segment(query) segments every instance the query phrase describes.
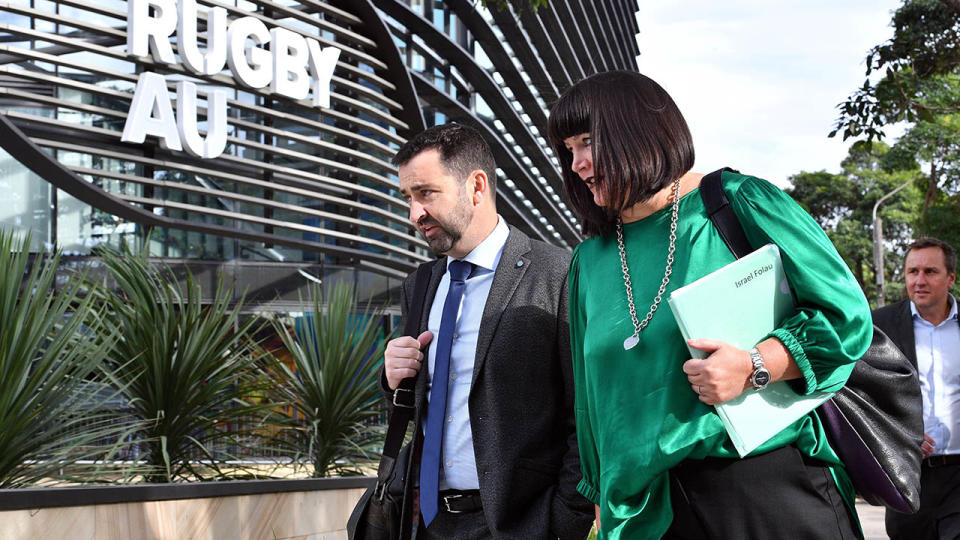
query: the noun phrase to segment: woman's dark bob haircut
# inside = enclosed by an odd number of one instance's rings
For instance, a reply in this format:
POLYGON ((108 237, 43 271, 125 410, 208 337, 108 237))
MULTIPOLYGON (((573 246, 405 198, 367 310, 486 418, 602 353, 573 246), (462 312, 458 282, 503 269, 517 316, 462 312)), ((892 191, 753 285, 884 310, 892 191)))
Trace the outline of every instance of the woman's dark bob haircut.
POLYGON ((695 158, 692 138, 685 120, 673 100, 661 86, 648 77, 633 71, 611 71, 592 75, 569 88, 552 107, 548 123, 548 136, 560 162, 566 193, 580 219, 583 232, 589 236, 604 235, 613 232, 618 217, 623 210, 648 199, 692 168, 695 158), (605 209, 597 206, 588 187, 572 169, 572 154, 564 145, 564 139, 589 132, 592 142, 592 154, 595 183, 610 203, 605 209))

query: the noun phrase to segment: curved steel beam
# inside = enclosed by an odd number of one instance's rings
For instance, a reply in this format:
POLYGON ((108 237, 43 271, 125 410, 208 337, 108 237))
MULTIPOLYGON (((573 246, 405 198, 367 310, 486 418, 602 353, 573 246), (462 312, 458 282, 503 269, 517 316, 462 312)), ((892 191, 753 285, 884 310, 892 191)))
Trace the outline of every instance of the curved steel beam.
POLYGON ((494 20, 527 72, 531 79, 532 85, 536 87, 545 103, 549 105, 555 101, 559 95, 556 82, 549 75, 541 57, 534 47, 532 40, 511 10, 505 9, 499 10, 493 9, 491 13, 494 20))
MULTIPOLYGON (((615 63, 611 53, 613 49, 601 41, 602 33, 596 28, 597 22, 597 17, 596 12, 591 13, 587 11, 582 0, 568 0, 571 2, 570 9, 570 14, 571 18, 575 18, 574 9, 574 1, 579 13, 579 20, 582 21, 580 33, 587 50, 596 51, 594 56, 598 59, 595 64, 599 71, 608 71, 614 69, 615 63)), ((587 3, 593 6, 593 1, 587 3)))
POLYGON ((355 13, 366 25, 369 32, 378 46, 378 50, 382 55, 381 59, 385 62, 396 84, 397 92, 397 101, 403 105, 402 114, 408 128, 400 133, 406 140, 424 130, 426 126, 413 82, 394 42, 392 35, 378 13, 371 0, 354 0, 348 3, 355 13))
POLYGON ((620 15, 616 17, 616 21, 621 30, 621 35, 632 37, 626 42, 630 45, 629 50, 634 51, 634 56, 640 53, 635 36, 639 31, 638 24, 636 18, 636 11, 631 11, 627 4, 634 0, 626 0, 618 2, 611 2, 611 6, 614 11, 620 15))
POLYGON ((575 83, 585 77, 589 70, 584 65, 579 57, 571 39, 560 20, 557 12, 553 5, 549 3, 538 10, 529 18, 537 19, 545 29, 547 39, 553 44, 559 55, 559 61, 567 65, 567 71, 571 77, 571 83, 575 83))
POLYGON ((48 182, 83 202, 118 217, 149 227, 166 227, 258 242, 276 244, 298 249, 315 250, 339 256, 365 260, 385 268, 409 272, 416 268, 417 264, 428 259, 411 252, 410 259, 406 261, 358 249, 304 240, 298 240, 280 235, 239 230, 230 227, 213 225, 160 216, 144 209, 124 202, 98 187, 84 180, 50 156, 34 143, 4 114, 0 113, 0 146, 27 168, 48 182))
MULTIPOLYGON (((455 67, 468 78, 507 129, 517 141, 518 145, 528 149, 526 155, 539 170, 541 175, 548 181, 552 190, 562 190, 562 181, 556 168, 536 139, 488 72, 478 64, 471 54, 458 44, 453 42, 423 17, 396 1, 383 2, 382 10, 401 23, 436 50, 442 50, 450 64, 455 67)), ((530 197, 548 201, 544 207, 539 207, 541 211, 547 210, 553 214, 553 219, 547 216, 551 223, 556 227, 562 224, 565 228, 571 226, 557 206, 543 191, 538 181, 532 179, 531 186, 535 192, 530 197)))
POLYGON ((560 28, 563 29, 571 48, 572 57, 579 60, 585 77, 604 69, 597 61, 604 53, 589 46, 582 30, 585 25, 575 19, 569 1, 566 2, 554 2, 550 5, 560 24, 560 28))
POLYGON ((524 8, 518 15, 520 24, 530 39, 532 43, 536 43, 536 48, 539 56, 543 62, 548 74, 553 81, 559 94, 579 79, 572 69, 568 70, 567 66, 561 56, 561 52, 571 55, 571 51, 559 51, 557 47, 540 18, 530 10, 524 8))
POLYGON ((609 5, 605 2, 597 4, 590 3, 597 15, 596 24, 603 31, 604 35, 605 46, 616 52, 619 61, 615 62, 618 69, 630 69, 634 67, 632 62, 627 61, 628 56, 626 45, 619 39, 617 39, 617 33, 610 16, 609 5))
POLYGON ((547 127, 547 116, 536 100, 528 84, 524 82, 519 71, 488 23, 479 13, 471 0, 447 0, 447 4, 473 34, 476 40, 482 44, 487 55, 491 59, 507 85, 514 93, 526 112, 541 131, 545 134, 547 127))

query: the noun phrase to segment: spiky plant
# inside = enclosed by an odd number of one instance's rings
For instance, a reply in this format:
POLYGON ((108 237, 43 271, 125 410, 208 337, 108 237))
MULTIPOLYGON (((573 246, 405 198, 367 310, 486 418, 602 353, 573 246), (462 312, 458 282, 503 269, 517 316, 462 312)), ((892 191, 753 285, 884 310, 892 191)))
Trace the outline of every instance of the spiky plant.
POLYGON ((256 427, 268 406, 253 403, 250 397, 262 390, 262 381, 249 332, 256 319, 241 321, 242 300, 231 306, 230 293, 220 278, 209 304, 202 303, 201 286, 188 273, 182 290, 168 269, 153 267, 148 263, 146 250, 135 254, 125 247, 120 251, 104 250, 99 253, 117 288, 105 292, 108 322, 120 332, 120 337, 110 351, 106 377, 122 394, 129 406, 117 413, 118 417, 133 416, 144 426, 136 435, 143 467, 131 469, 149 482, 170 482, 180 479, 208 480, 224 478, 237 472, 236 465, 224 470, 223 464, 255 452, 256 427))
POLYGON ((383 427, 374 421, 381 412, 378 377, 387 338, 382 331, 383 310, 371 308, 370 304, 359 306, 355 290, 349 285, 337 284, 323 297, 319 286, 314 286, 310 300, 312 310, 296 329, 288 328, 278 320, 274 321, 275 327, 292 361, 293 369, 278 363, 273 389, 274 401, 288 403, 294 412, 287 417, 285 446, 299 463, 310 467, 312 477, 361 473, 362 466, 369 466, 382 447, 383 427))
POLYGON ((13 232, 0 230, 0 488, 20 487, 35 483, 61 480, 65 477, 90 472, 90 466, 80 467, 76 462, 104 457, 104 445, 119 438, 123 426, 106 420, 102 413, 110 395, 101 391, 95 376, 113 337, 112 329, 102 326, 102 319, 91 295, 82 295, 82 279, 68 279, 58 291, 55 286, 60 251, 48 256, 38 254, 31 265, 29 251, 30 239, 20 240, 13 232))

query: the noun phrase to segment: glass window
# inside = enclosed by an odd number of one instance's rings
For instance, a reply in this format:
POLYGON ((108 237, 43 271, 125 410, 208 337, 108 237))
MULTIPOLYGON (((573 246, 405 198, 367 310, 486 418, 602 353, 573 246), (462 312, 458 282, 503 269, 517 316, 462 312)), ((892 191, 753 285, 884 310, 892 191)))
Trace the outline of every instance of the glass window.
POLYGON ((51 186, 41 178, 32 172, 0 147, 0 227, 8 229, 31 233, 31 251, 38 251, 51 243, 51 186))

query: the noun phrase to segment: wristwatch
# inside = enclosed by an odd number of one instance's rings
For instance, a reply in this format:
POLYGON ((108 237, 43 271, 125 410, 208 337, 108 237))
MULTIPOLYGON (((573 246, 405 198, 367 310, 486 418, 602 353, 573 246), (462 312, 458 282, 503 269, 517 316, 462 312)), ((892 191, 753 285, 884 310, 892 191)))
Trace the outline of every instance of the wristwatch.
POLYGON ((754 370, 752 376, 749 378, 755 390, 763 390, 769 383, 771 379, 770 373, 764 366, 764 362, 762 356, 757 348, 752 348, 749 352, 754 370))

